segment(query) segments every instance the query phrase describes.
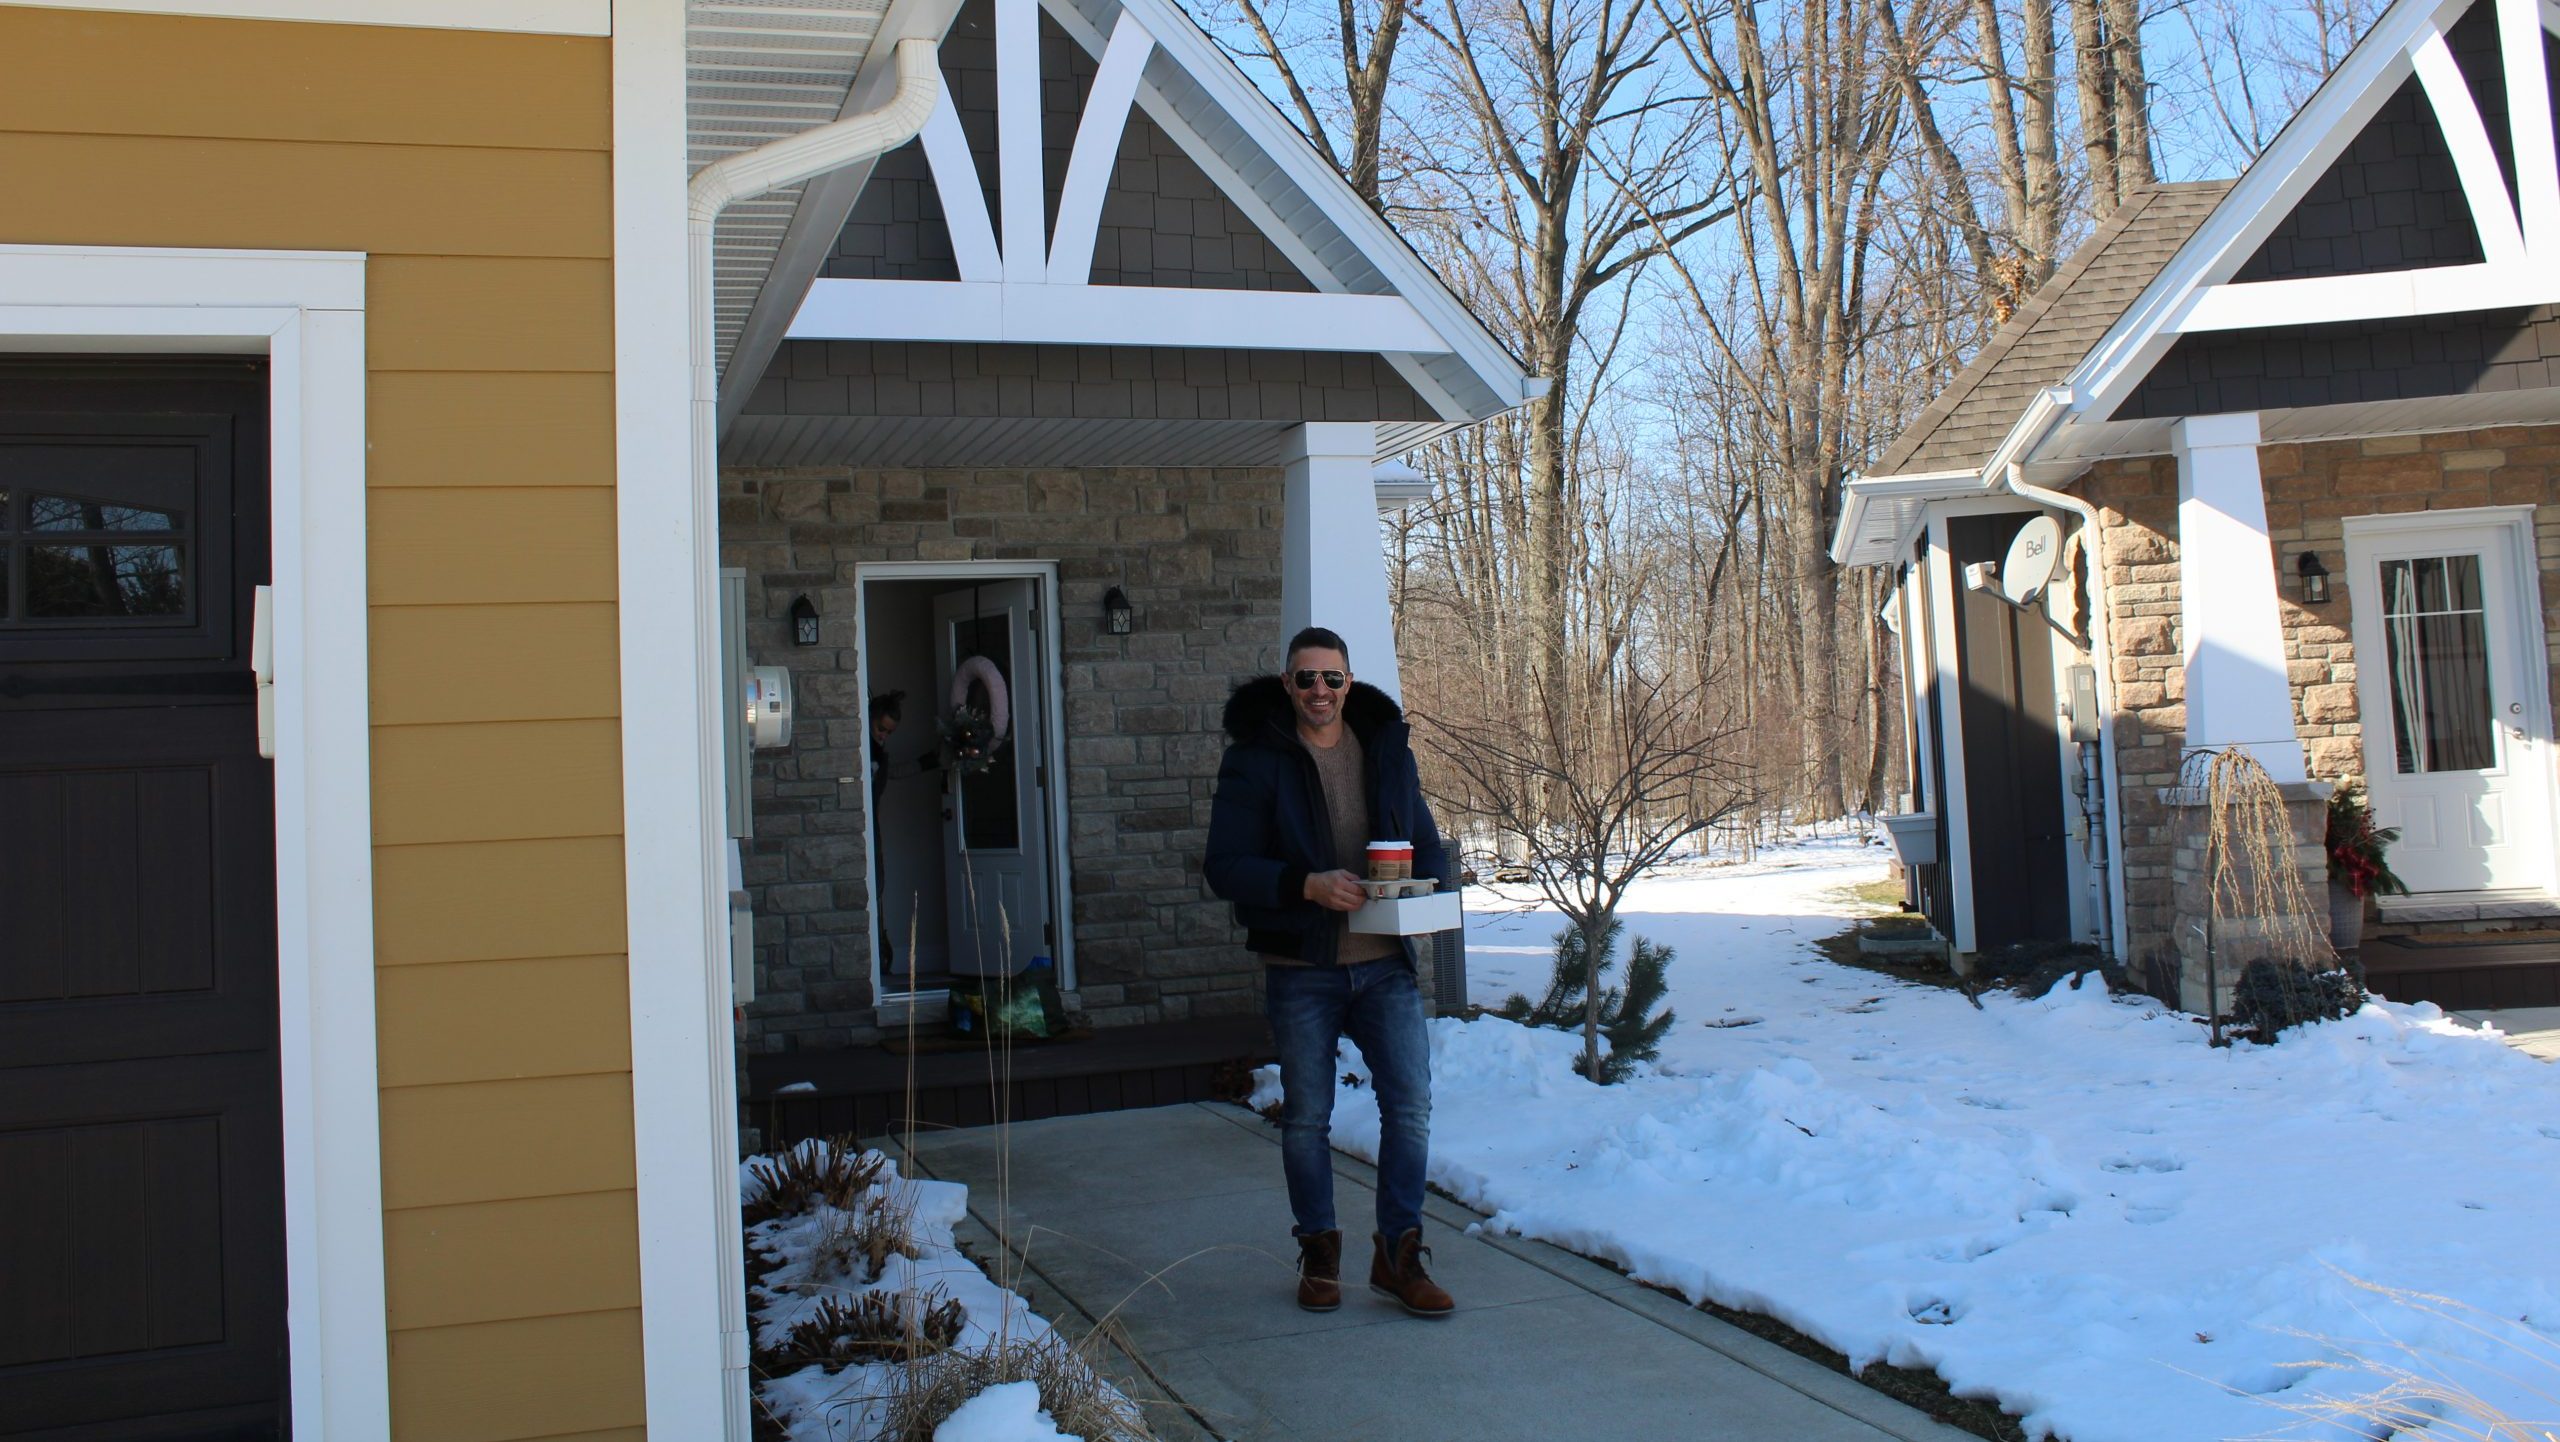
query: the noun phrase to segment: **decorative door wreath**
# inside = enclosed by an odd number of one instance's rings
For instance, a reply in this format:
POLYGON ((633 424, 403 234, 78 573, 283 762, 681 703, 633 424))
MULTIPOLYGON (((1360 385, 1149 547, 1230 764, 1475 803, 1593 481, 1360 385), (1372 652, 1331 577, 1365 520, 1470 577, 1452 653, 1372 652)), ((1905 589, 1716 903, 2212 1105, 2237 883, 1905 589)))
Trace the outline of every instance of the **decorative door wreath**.
POLYGON ((1007 685, 998 668, 982 654, 961 660, 955 669, 948 697, 948 712, 942 724, 943 741, 955 765, 967 772, 985 771, 1009 735, 1011 718, 1007 685))

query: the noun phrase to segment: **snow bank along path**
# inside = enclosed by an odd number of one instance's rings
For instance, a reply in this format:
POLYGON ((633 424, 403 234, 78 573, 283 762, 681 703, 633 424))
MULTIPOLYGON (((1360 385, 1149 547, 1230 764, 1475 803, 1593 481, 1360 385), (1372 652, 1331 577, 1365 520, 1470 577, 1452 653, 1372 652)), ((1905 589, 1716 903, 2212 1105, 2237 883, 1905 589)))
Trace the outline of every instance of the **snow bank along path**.
MULTIPOLYGON (((1657 1066, 1621 1087, 1595 1088, 1569 1071, 1579 1038, 1500 1022, 1435 1020, 1432 1182, 1493 1217, 1488 1225, 1592 1254, 1689 1297, 1772 1315, 1851 1358, 1935 1370, 1962 1395, 1995 1397, 2035 1434, 2086 1442, 2182 1442, 2264 1435, 2362 1435, 2295 1427, 2282 1405, 2373 1390, 2371 1372, 2302 1367, 2399 1341, 2525 1419, 2560 1412, 2560 1072, 2420 1007, 2381 1004, 2266 1047, 2209 1048, 2199 1025, 2139 999, 2111 1000, 2095 980, 2035 1000, 1987 995, 1979 1012, 1960 995, 1826 962, 1808 945, 1866 909, 1840 889, 1885 874, 1877 849, 1835 841, 1768 855, 1750 867, 1692 867, 1642 883, 1624 910, 1629 931, 1673 946, 1672 1001, 1680 1016, 1657 1066), (2454 1319, 2375 1295, 2358 1281, 2436 1294, 2479 1312, 2454 1319)), ((1543 985, 1558 917, 1510 888, 1508 912, 1471 893, 1470 984, 1480 1004, 1543 985)), ((1374 1158, 1379 1124, 1366 1090, 1342 1090, 1336 1144, 1374 1158)))
MULTIPOLYGON (((954 1183, 901 1177, 895 1163, 884 1161, 881 1178, 860 1201, 860 1207, 893 1204, 908 1210, 919 1256, 890 1255, 878 1277, 867 1280, 826 1258, 822 1240, 851 1216, 819 1202, 807 1212, 758 1223, 747 1232, 750 1249, 781 1258, 752 1300, 752 1338, 759 1347, 780 1347, 795 1325, 830 1298, 850 1299, 869 1292, 959 1302, 966 1317, 955 1350, 972 1353, 1044 1337, 1052 1330, 1020 1297, 990 1279, 954 1245, 954 1230, 967 1216, 967 1187, 954 1183)), ((858 1442, 882 1435, 899 1363, 883 1362, 834 1369, 815 1364, 756 1381, 758 1396, 792 1442, 858 1442)), ((936 1442, 1060 1442, 1063 1436, 1040 1408, 1037 1385, 1025 1382, 993 1386, 961 1406, 935 1432, 936 1442)), ((751 1170, 742 1169, 742 1187, 751 1200, 763 1186, 751 1170)))

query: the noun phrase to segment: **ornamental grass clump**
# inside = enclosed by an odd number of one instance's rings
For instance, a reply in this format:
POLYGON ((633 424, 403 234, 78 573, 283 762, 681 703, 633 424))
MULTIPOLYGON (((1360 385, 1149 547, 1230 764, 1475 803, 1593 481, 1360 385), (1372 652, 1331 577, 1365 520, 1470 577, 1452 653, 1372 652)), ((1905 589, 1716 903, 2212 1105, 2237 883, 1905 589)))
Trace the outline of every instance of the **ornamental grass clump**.
POLYGON ((747 1165, 756 1193, 742 1203, 742 1218, 746 1225, 807 1212, 818 1202, 849 1212, 879 1179, 887 1157, 839 1138, 807 1141, 778 1155, 755 1158, 747 1165))
POLYGON ((990 1388, 1028 1380, 1038 1386, 1041 1411, 1048 1414, 1057 1430, 1088 1442, 1153 1442, 1154 1436, 1138 1407, 1101 1377, 1080 1350, 1057 1333, 1045 1331, 1036 1337, 1000 1340, 983 1351, 946 1351, 912 1361, 896 1370, 887 1402, 887 1425, 881 1435, 888 1442, 932 1442, 937 1429, 967 1402, 990 1388))
POLYGON ((867 1284, 880 1279, 890 1257, 920 1258, 924 1253, 914 1223, 915 1193, 907 1185, 891 1185, 866 1194, 830 1215, 811 1253, 824 1272, 853 1276, 867 1284))
POLYGON ((923 1294, 876 1292, 822 1299, 810 1313, 792 1326, 785 1339, 766 1359, 768 1373, 814 1363, 833 1373, 845 1366, 915 1359, 947 1351, 957 1344, 967 1320, 964 1305, 935 1291, 923 1294))

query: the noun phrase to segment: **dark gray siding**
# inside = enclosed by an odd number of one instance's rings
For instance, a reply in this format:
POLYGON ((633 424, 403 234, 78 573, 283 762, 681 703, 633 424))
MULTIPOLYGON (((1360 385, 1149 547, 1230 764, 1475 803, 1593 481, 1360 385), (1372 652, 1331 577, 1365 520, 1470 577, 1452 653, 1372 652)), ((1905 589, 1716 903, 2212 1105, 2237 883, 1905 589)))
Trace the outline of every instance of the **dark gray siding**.
POLYGON ((749 414, 1120 420, 1391 421, 1430 419, 1428 407, 1385 360, 1370 355, 1287 351, 802 340, 786 342, 746 407, 749 414))
POLYGON ((2560 385, 2560 307, 2255 331, 2204 333, 2182 337, 2112 419, 2125 420, 2510 391, 2560 385))
MULTIPOLYGON (((2241 282, 2319 275, 2360 274, 2479 262, 2485 255, 2442 129, 2414 76, 2388 102, 2232 279, 2241 282)), ((2489 135, 2511 198, 2515 176, 2505 83, 2492 5, 2483 0, 2462 17, 2446 36, 2489 135)), ((2560 80, 2560 55, 2545 37, 2545 73, 2560 80)))

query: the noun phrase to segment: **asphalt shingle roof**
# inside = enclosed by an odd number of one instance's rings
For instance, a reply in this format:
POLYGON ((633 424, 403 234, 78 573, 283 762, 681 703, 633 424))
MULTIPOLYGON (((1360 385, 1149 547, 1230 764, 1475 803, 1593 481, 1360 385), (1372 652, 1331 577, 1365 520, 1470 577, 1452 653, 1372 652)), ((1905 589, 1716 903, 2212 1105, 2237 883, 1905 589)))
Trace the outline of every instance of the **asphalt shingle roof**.
POLYGON ((2002 325, 1974 359, 1895 441, 1867 474, 1878 476, 1980 468, 2036 394, 2061 380, 2083 359, 2167 264, 2230 189, 2230 181, 2154 185, 2128 198, 2082 247, 2002 325))

